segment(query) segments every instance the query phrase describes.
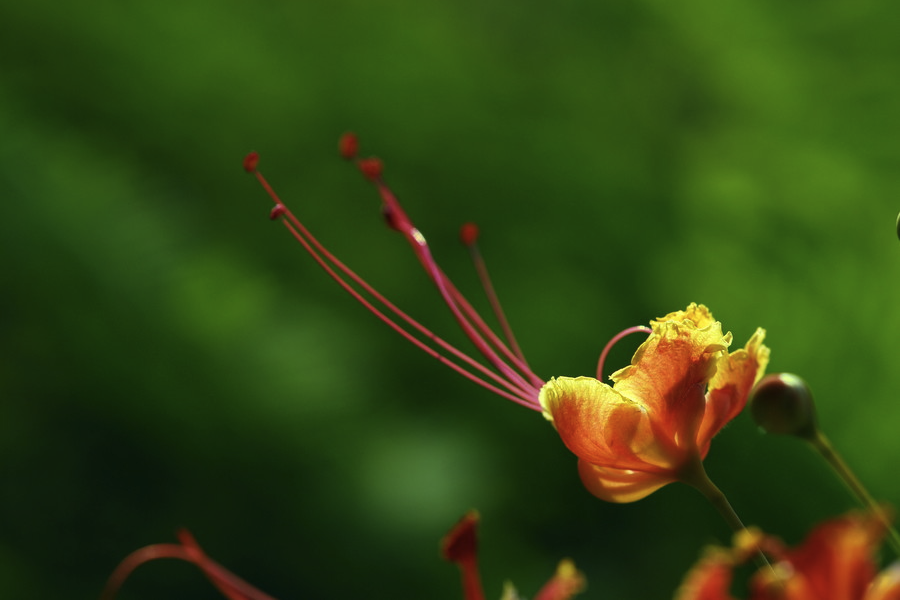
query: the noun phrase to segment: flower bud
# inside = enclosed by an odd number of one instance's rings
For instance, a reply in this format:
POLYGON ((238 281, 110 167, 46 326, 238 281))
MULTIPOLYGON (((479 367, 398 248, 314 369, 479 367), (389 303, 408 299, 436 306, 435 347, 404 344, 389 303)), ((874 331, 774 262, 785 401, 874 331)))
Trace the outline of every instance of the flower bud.
POLYGON ((811 391, 804 380, 792 373, 769 374, 761 379, 752 392, 750 402, 751 414, 758 425, 767 433, 793 435, 806 439, 813 438, 817 429, 815 408, 811 391))

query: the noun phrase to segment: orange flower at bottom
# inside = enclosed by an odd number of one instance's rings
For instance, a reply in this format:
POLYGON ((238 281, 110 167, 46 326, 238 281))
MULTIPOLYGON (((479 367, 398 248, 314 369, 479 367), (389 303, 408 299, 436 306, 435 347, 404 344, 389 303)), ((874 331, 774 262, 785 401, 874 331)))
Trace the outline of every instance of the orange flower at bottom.
POLYGON ((851 513, 823 523, 812 531, 802 545, 793 549, 786 549, 779 540, 754 530, 737 533, 733 549, 711 547, 688 574, 675 596, 676 600, 735 600, 730 593, 733 569, 754 555, 757 546, 775 561, 772 569, 763 568, 752 578, 750 600, 900 600, 900 564, 895 564, 878 574, 874 558, 885 532, 885 526, 879 515, 851 513))
MULTIPOLYGON (((477 563, 477 526, 480 518, 478 512, 473 510, 466 514, 443 539, 441 545, 442 554, 446 560, 456 563, 460 567, 463 583, 464 600, 485 600, 477 563)), ((554 575, 534 596, 534 600, 568 600, 583 590, 585 586, 584 576, 576 569, 572 561, 565 559, 560 562, 554 575)), ((519 600, 520 597, 513 586, 506 582, 501 600, 519 600)))
POLYGON ((743 349, 728 353, 732 338, 731 333, 723 334, 721 325, 704 305, 691 304, 686 310, 671 313, 651 323, 651 334, 635 353, 631 365, 611 375, 612 386, 590 377, 560 377, 552 379, 540 391, 540 402, 546 418, 552 422, 567 447, 579 457, 579 473, 584 484, 593 494, 607 501, 628 502, 639 500, 666 484, 679 480, 689 481, 708 451, 712 437, 745 406, 750 390, 763 373, 768 362, 769 350, 763 343, 765 332, 759 328, 743 349))

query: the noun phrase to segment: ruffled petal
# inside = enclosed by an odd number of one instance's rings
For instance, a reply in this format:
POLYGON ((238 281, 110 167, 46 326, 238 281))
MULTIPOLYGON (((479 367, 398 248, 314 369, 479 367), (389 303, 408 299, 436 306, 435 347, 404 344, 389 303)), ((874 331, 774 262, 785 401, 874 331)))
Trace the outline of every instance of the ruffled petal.
POLYGON ((674 461, 654 433, 648 412, 642 405, 623 396, 608 385, 589 377, 561 377, 552 379, 542 388, 539 397, 546 418, 553 423, 565 445, 578 457, 593 464, 622 469, 635 469, 664 471, 672 468, 674 461))
POLYGON ((722 333, 721 324, 715 320, 704 305, 691 304, 686 310, 673 312, 651 323, 652 333, 636 352, 631 365, 613 374, 614 388, 627 398, 641 403, 651 413, 658 426, 679 448, 685 449, 695 444, 696 434, 705 410, 706 401, 705 396, 707 382, 713 377, 720 358, 725 355, 731 342, 731 335, 722 333))
POLYGON ((711 440, 725 425, 742 411, 746 404, 749 395, 754 385, 762 376, 769 361, 770 349, 763 344, 765 330, 759 327, 745 347, 730 354, 722 356, 718 362, 715 374, 710 381, 705 413, 697 434, 697 444, 701 451, 701 456, 705 456, 711 440))
POLYGON ((579 460, 578 467, 580 478, 587 489, 595 496, 605 501, 617 503, 630 503, 641 499, 676 479, 669 473, 656 473, 604 467, 592 464, 584 460, 579 460))

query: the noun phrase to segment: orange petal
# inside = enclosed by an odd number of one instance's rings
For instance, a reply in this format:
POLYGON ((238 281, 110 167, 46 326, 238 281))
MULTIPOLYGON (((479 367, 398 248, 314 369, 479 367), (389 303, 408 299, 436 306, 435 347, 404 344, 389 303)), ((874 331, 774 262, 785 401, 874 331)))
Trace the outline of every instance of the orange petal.
POLYGON ((680 457, 669 456, 654 434, 648 411, 640 404, 627 399, 608 385, 589 377, 561 377, 552 379, 541 389, 540 400, 546 418, 553 423, 565 445, 578 457, 595 465, 620 469, 636 469, 652 471, 668 471, 680 457))
POLYGON ((619 503, 630 503, 641 499, 676 479, 669 473, 654 473, 642 471, 608 468, 592 464, 584 460, 579 460, 578 466, 579 474, 584 485, 592 494, 605 501, 619 503))
POLYGON ((722 548, 710 547, 705 552, 703 557, 688 573, 675 595, 675 600, 735 600, 729 592, 732 579, 732 573, 735 563, 731 552, 722 548))
POLYGON ((683 449, 693 446, 698 428, 705 409, 705 396, 706 384, 714 374, 718 360, 726 353, 731 341, 731 335, 722 333, 721 324, 715 320, 705 306, 692 304, 684 311, 678 311, 651 322, 652 333, 638 349, 630 365, 611 375, 615 389, 628 398, 645 406, 667 437, 683 449))
POLYGON ((576 569, 574 563, 570 560, 562 560, 558 566, 556 572, 549 582, 543 586, 539 592, 535 595, 534 600, 567 600, 584 590, 586 586, 586 582, 583 574, 576 569))
MULTIPOLYGON (((733 569, 744 564, 761 549, 779 556, 783 549, 778 541, 763 534, 760 530, 751 527, 734 533, 732 549, 715 546, 707 547, 698 563, 690 570, 675 595, 675 600, 735 600, 729 592, 733 576, 733 569)), ((756 595, 752 595, 753 600, 763 600, 756 595)))
POLYGON ((751 390, 764 373, 769 361, 770 349, 762 343, 765 336, 765 330, 759 327, 744 348, 722 357, 718 362, 716 372, 709 384, 709 391, 706 402, 706 411, 697 435, 697 443, 701 450, 701 455, 705 456, 710 441, 727 423, 738 415, 744 408, 751 390))
POLYGON ((900 600, 900 562, 896 562, 880 573, 870 587, 865 597, 865 600, 900 600))
POLYGON ((884 525, 876 515, 852 513, 841 518, 825 522, 812 531, 802 546, 789 553, 788 558, 795 572, 802 574, 816 598, 826 599, 863 598, 866 590, 877 571, 874 558, 884 533, 884 525))

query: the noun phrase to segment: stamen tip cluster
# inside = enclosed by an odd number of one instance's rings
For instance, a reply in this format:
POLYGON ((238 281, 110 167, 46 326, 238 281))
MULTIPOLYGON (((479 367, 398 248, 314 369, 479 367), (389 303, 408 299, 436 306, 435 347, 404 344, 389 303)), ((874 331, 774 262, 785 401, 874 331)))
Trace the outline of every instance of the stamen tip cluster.
POLYGON ((369 180, 374 182, 380 180, 383 170, 383 164, 381 160, 375 157, 371 158, 361 159, 357 161, 357 165, 361 173, 369 180))
POLYGON ((244 159, 243 163, 243 167, 245 171, 252 174, 256 172, 259 160, 259 156, 257 152, 249 152, 244 159))
POLYGON ((474 245, 477 241, 480 232, 478 226, 474 223, 468 222, 461 226, 459 234, 461 243, 468 247, 474 245))
POLYGON ((347 132, 340 137, 339 142, 339 152, 342 158, 346 160, 353 160, 357 156, 359 145, 358 138, 355 133, 347 132))

